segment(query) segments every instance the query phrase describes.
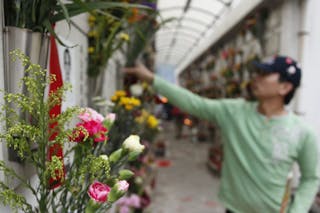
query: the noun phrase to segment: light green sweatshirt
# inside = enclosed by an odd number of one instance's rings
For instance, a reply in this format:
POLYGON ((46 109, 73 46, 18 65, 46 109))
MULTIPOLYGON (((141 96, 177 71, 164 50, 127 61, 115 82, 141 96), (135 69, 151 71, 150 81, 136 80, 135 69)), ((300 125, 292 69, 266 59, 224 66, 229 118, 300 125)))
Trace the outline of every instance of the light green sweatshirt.
POLYGON ((156 76, 153 85, 156 91, 168 98, 169 102, 177 106, 183 111, 187 112, 199 118, 214 122, 220 126, 224 143, 223 155, 224 154, 219 198, 226 208, 236 213, 279 213, 282 199, 285 192, 285 188, 288 175, 292 168, 294 162, 298 162, 301 172, 301 177, 299 186, 295 194, 295 198, 293 202, 290 206, 288 212, 293 213, 307 213, 313 201, 315 195, 318 189, 319 180, 318 149, 315 134, 300 118, 292 113, 285 115, 268 119, 256 110, 257 106, 257 102, 249 102, 242 99, 227 99, 215 100, 204 98, 192 93, 185 89, 166 82, 166 81, 156 76))

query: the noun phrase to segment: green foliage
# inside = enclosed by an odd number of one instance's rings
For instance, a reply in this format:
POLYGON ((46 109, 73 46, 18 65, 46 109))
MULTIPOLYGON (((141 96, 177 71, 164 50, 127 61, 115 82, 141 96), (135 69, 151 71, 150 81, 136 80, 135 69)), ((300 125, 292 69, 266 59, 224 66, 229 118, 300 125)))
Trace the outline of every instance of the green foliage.
POLYGON ((14 192, 14 191, 4 184, 0 182, 0 202, 1 202, 5 205, 11 206, 12 210, 14 210, 14 212, 18 212, 18 209, 22 209, 25 212, 31 212, 32 207, 28 204, 27 203, 24 197, 14 192))
POLYGON ((4 0, 5 22, 5 26, 12 26, 22 28, 26 28, 36 32, 46 33, 49 32, 53 35, 57 36, 56 35, 52 27, 55 23, 62 20, 66 20, 70 26, 70 18, 77 15, 95 10, 105 9, 116 8, 120 10, 126 10, 131 7, 145 8, 145 7, 138 5, 108 1, 104 1, 86 0, 88 1, 76 0, 68 1, 68 3, 64 3, 64 1, 60 0, 29 0, 25 1, 21 0, 4 0))
POLYGON ((43 32, 48 32, 47 23, 51 25, 59 21, 64 20, 70 21, 70 17, 78 15, 82 13, 90 11, 99 9, 118 8, 124 10, 129 7, 136 6, 123 3, 107 1, 90 1, 84 2, 80 0, 74 0, 70 2, 64 4, 62 0, 41 0, 43 1, 35 0, 22 1, 20 0, 4 0, 6 26, 13 26, 30 29, 34 31, 43 32))

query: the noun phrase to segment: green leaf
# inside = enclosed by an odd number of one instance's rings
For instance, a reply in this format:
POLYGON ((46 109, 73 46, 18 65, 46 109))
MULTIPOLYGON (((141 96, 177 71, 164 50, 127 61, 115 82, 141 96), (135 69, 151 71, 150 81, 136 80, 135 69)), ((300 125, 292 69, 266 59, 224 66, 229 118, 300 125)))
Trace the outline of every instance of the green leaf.
POLYGON ((128 161, 132 161, 136 160, 141 153, 139 152, 130 152, 128 157, 128 161))
POLYGON ((91 199, 86 207, 85 212, 86 213, 94 213, 99 209, 101 204, 98 203, 92 200, 91 199))
POLYGON ((72 46, 68 46, 62 42, 55 32, 51 25, 50 21, 49 21, 47 18, 44 22, 45 27, 47 28, 50 34, 52 34, 59 43, 60 44, 65 47, 71 48, 77 45, 72 46))
POLYGON ((131 178, 134 174, 132 171, 126 169, 124 170, 119 171, 119 179, 122 180, 127 180, 131 178))
POLYGON ((67 21, 69 28, 70 30, 71 27, 69 14, 67 9, 63 2, 60 0, 58 0, 60 6, 61 6, 63 14, 65 17, 66 22, 67 21))
POLYGON ((112 188, 108 195, 108 202, 111 202, 112 203, 116 201, 121 197, 122 197, 124 193, 117 190, 117 187, 116 186, 112 188))
POLYGON ((110 162, 113 163, 118 162, 122 156, 123 149, 121 148, 117 150, 112 153, 109 157, 110 162))
MULTIPOLYGON (((67 8, 69 15, 69 17, 75 16, 85 12, 89 12, 93 10, 100 9, 120 8, 125 8, 123 9, 131 8, 150 9, 149 7, 144 6, 137 4, 120 3, 112 2, 85 2, 87 3, 77 0, 74 1, 77 3, 73 3, 65 4, 66 9, 67 8)), ((66 19, 62 11, 57 10, 57 14, 55 14, 51 20, 55 22, 66 19)))

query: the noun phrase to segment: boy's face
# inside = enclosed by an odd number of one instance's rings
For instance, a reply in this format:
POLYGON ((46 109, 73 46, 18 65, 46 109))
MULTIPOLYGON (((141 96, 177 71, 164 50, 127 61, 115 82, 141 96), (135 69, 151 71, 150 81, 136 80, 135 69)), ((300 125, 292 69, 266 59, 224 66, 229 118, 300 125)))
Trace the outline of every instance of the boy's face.
POLYGON ((281 82, 279 81, 280 75, 279 73, 269 73, 257 72, 254 76, 251 88, 254 95, 258 100, 264 100, 273 98, 277 97, 282 98, 286 97, 284 96, 291 90, 288 90, 288 82, 281 82))

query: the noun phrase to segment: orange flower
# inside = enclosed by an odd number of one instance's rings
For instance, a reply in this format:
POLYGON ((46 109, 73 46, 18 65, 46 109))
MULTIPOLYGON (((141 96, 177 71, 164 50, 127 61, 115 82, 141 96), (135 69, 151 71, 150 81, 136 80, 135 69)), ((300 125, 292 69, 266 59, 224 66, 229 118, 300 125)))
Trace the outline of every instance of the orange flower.
POLYGON ((136 8, 132 8, 132 15, 128 18, 128 22, 131 23, 137 22, 140 18, 139 15, 139 10, 136 8))

